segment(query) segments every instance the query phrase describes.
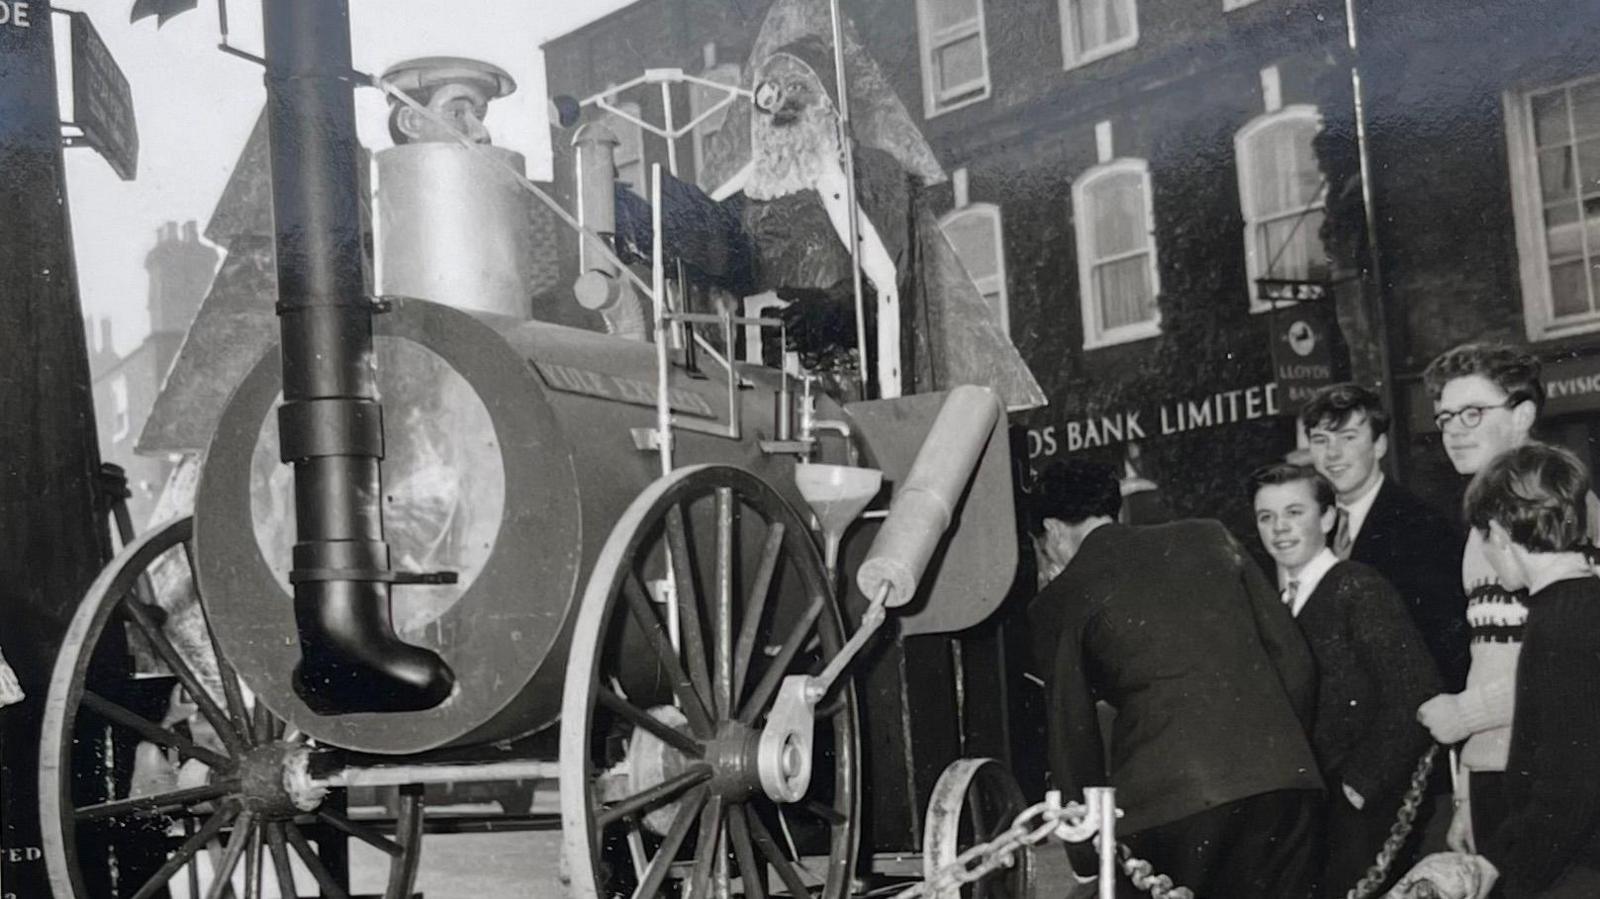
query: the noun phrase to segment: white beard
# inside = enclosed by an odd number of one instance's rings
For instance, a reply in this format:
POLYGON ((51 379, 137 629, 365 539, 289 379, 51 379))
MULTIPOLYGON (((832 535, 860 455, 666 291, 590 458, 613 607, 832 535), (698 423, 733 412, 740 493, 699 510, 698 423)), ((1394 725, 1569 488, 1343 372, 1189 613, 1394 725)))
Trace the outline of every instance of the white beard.
POLYGON ((838 122, 830 102, 808 107, 797 121, 787 125, 776 125, 770 115, 757 113, 752 120, 752 170, 743 192, 750 198, 763 201, 777 199, 803 190, 814 189, 818 177, 824 171, 825 161, 831 158, 836 166, 843 162, 838 136, 838 122))

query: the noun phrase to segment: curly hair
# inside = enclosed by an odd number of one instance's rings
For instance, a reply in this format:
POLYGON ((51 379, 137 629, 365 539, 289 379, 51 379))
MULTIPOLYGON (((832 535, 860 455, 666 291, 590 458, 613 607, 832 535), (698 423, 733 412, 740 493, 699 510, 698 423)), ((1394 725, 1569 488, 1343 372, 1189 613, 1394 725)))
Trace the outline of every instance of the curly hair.
POLYGON ((1591 479, 1583 463, 1569 449, 1533 441, 1497 456, 1474 477, 1467 490, 1462 506, 1467 520, 1476 529, 1486 532, 1491 521, 1499 522, 1515 542, 1532 551, 1557 552, 1575 549, 1587 538, 1586 503, 1591 479))
POLYGON ((1333 430, 1343 427, 1357 412, 1363 414, 1370 426, 1374 440, 1388 432, 1390 424, 1390 416, 1376 392, 1358 384, 1346 383, 1327 386, 1317 391, 1301 409, 1299 415, 1300 423, 1307 431, 1318 427, 1333 430))
POLYGON ((1531 399, 1537 412, 1544 407, 1545 393, 1541 380, 1541 364, 1539 359, 1527 351, 1503 344, 1481 342, 1464 344, 1450 349, 1432 361, 1424 371, 1424 379, 1430 398, 1438 400, 1446 384, 1453 379, 1475 375, 1482 376, 1497 385, 1510 397, 1518 401, 1531 399))
POLYGON ((1120 513, 1122 502, 1120 483, 1114 468, 1105 464, 1079 459, 1067 459, 1053 463, 1039 475, 1030 498, 1030 528, 1035 536, 1044 533, 1044 520, 1052 518, 1071 524, 1079 523, 1091 517, 1101 516, 1115 519, 1120 513))

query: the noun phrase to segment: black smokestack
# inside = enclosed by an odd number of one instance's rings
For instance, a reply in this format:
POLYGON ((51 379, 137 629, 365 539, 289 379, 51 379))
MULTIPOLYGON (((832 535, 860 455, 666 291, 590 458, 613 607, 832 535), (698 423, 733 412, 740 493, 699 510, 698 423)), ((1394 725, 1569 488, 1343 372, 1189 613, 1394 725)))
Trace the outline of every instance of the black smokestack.
POLYGON ((291 578, 302 651, 295 687, 310 708, 324 714, 425 709, 442 702, 453 686, 453 673, 435 653, 399 641, 391 628, 389 588, 395 579, 383 533, 381 510, 382 415, 377 401, 371 303, 365 290, 348 10, 347 0, 264 0, 270 150, 281 336, 284 403, 280 411, 281 457, 294 467, 297 535, 291 578))

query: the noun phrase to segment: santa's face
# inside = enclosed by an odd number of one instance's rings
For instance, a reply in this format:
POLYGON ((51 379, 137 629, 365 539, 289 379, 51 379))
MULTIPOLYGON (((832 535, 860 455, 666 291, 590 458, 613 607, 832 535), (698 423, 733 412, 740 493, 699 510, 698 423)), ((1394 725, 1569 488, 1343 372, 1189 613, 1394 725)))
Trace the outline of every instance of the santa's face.
POLYGON ((776 54, 760 71, 754 98, 757 109, 772 116, 772 125, 779 127, 789 126, 799 121, 808 109, 825 107, 829 101, 815 72, 807 65, 794 57, 784 54, 776 54))
POLYGON ((752 172, 745 185, 745 194, 755 200, 771 200, 814 187, 818 177, 830 167, 839 165, 840 148, 833 103, 814 70, 801 59, 781 51, 772 55, 757 69, 754 104, 757 112, 751 119, 752 172))

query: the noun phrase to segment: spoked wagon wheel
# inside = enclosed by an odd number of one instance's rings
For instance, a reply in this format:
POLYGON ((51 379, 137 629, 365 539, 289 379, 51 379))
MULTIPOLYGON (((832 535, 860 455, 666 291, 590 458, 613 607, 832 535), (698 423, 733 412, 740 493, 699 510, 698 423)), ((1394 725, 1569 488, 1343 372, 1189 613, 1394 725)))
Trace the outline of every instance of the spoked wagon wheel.
POLYGON ((307 742, 251 697, 218 649, 195 591, 191 518, 167 524, 129 544, 97 578, 74 617, 56 664, 48 695, 39 762, 43 845, 56 899, 163 899, 170 896, 247 899, 308 896, 349 897, 344 839, 355 838, 380 850, 389 861, 385 899, 409 898, 420 854, 421 793, 404 798, 392 836, 346 816, 340 791, 325 795, 309 786, 291 796, 284 772, 304 769, 310 751, 307 742))
MULTIPOLYGON (((925 823, 923 860, 925 880, 932 881, 937 872, 956 861, 959 855, 979 843, 992 841, 1008 830, 1027 805, 1016 780, 1002 763, 989 758, 963 758, 951 763, 939 777, 931 797, 925 823)), ((958 895, 972 899, 1033 899, 1035 888, 1033 848, 1024 846, 1016 851, 1009 862, 988 875, 960 888, 958 895)), ((951 891, 938 896, 956 896, 951 891)))
POLYGON ((820 555, 801 518, 772 488, 748 472, 723 466, 696 466, 664 476, 636 499, 616 525, 596 562, 577 618, 564 687, 561 727, 561 796, 565 860, 574 896, 845 896, 850 888, 858 823, 857 717, 853 689, 844 678, 817 707, 810 786, 797 802, 777 802, 763 789, 760 768, 791 770, 801 761, 792 746, 764 754, 759 739, 784 675, 818 673, 844 642, 840 616, 820 555), (676 590, 676 622, 668 597, 676 590))

